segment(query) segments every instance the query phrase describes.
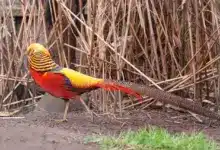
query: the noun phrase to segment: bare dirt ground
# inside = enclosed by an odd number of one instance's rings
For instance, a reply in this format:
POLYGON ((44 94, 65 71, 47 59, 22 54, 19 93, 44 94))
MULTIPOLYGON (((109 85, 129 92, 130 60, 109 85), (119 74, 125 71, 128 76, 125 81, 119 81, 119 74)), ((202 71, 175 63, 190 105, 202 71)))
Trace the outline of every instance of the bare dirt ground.
POLYGON ((38 108, 33 111, 27 114, 20 114, 17 116, 24 116, 24 119, 6 119, 0 118, 0 138, 1 150, 44 150, 97 150, 99 149, 98 145, 92 144, 84 144, 83 140, 85 136, 90 136, 94 134, 102 134, 106 135, 113 134, 117 134, 124 130, 132 129, 136 129, 150 125, 160 126, 165 128, 172 132, 179 132, 183 131, 185 132, 202 131, 210 137, 218 141, 220 140, 220 123, 203 118, 202 119, 206 121, 203 123, 199 123, 196 119, 185 113, 179 113, 176 111, 168 109, 166 110, 155 110, 150 109, 142 111, 135 111, 128 113, 124 114, 124 119, 116 119, 113 117, 109 117, 103 116, 94 118, 94 122, 92 122, 87 112, 81 111, 75 111, 68 114, 68 123, 57 123, 52 119, 58 119, 62 117, 62 113, 54 114, 56 113, 48 113, 38 108))

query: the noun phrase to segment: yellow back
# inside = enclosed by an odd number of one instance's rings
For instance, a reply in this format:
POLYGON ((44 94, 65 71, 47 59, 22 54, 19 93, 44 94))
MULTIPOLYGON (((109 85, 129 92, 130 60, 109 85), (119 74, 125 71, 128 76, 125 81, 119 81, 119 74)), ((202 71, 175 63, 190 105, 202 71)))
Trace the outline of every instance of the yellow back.
POLYGON ((84 88, 89 87, 96 84, 100 82, 102 82, 105 80, 89 76, 73 70, 68 68, 64 68, 60 70, 60 73, 64 74, 71 82, 73 86, 84 88))

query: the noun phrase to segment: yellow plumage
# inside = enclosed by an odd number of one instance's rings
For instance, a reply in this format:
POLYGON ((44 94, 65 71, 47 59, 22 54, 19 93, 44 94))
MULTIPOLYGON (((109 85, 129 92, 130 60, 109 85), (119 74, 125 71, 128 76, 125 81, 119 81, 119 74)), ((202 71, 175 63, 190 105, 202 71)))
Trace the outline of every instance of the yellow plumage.
POLYGON ((73 70, 72 69, 64 68, 58 71, 63 74, 70 80, 72 85, 80 88, 84 88, 89 87, 96 84, 100 82, 102 82, 105 80, 89 76, 73 70))

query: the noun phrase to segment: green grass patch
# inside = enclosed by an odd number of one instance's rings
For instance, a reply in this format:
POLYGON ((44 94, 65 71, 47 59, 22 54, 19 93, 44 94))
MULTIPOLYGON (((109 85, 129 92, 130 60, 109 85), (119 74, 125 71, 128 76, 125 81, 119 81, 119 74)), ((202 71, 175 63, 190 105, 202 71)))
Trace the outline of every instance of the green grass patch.
POLYGON ((94 142, 99 144, 101 149, 104 150, 158 150, 217 150, 217 145, 214 141, 210 140, 207 139, 203 133, 193 133, 189 135, 183 133, 171 134, 167 132, 167 130, 159 128, 151 127, 147 129, 141 129, 135 132, 133 131, 124 132, 117 136, 107 137, 109 136, 101 136, 86 137, 85 139, 85 143, 94 142))

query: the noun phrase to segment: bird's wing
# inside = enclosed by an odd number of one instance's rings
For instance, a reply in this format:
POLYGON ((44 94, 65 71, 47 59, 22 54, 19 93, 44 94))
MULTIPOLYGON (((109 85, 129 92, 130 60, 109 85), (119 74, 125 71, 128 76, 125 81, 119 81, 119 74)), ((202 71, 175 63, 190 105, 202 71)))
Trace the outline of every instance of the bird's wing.
POLYGON ((78 90, 81 91, 89 91, 92 87, 92 89, 97 88, 96 85, 97 84, 104 81, 103 79, 100 79, 89 76, 73 70, 68 68, 58 68, 60 69, 53 70, 53 73, 59 74, 64 76, 65 78, 65 84, 66 88, 67 88, 74 91, 78 90))

